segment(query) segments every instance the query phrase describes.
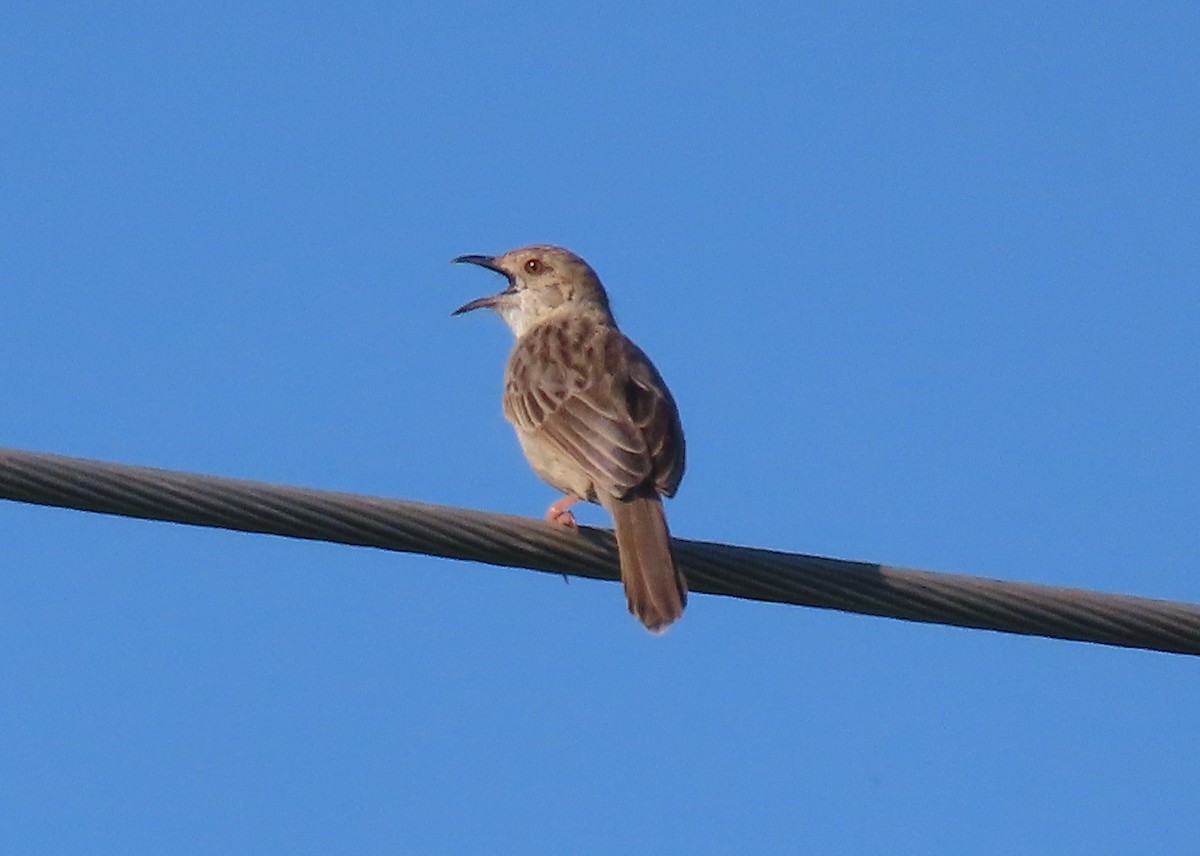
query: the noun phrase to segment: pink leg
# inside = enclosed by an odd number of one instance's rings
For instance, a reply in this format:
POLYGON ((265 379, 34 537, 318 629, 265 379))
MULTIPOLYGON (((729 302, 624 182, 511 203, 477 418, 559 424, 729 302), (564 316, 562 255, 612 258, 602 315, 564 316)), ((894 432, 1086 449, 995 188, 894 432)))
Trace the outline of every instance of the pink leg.
POLYGON ((578 528, 574 515, 568 508, 577 500, 576 496, 566 495, 551 504, 546 513, 545 519, 574 529, 578 528))

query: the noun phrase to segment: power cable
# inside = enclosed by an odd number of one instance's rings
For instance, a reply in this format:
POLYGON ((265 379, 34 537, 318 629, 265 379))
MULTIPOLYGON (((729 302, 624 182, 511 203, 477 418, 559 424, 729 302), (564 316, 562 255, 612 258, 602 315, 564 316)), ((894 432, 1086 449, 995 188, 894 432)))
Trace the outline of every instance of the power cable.
MULTIPOLYGON (((610 531, 584 527, 575 532, 541 521, 481 511, 134 466, 11 449, 0 449, 0 499, 132 517, 364 546, 607 580, 620 579, 615 542, 610 531)), ((826 608, 924 622, 1188 654, 1200 654, 1200 605, 952 574, 674 538, 672 549, 692 591, 747 599, 826 608)))

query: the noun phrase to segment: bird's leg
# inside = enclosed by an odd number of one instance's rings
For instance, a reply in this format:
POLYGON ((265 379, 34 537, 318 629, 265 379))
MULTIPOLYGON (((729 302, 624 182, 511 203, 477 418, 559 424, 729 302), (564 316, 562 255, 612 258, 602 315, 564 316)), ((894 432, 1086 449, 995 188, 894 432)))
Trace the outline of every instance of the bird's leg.
POLYGON ((565 495, 550 505, 545 516, 545 520, 575 529, 579 528, 574 516, 569 508, 578 498, 571 495, 565 495))

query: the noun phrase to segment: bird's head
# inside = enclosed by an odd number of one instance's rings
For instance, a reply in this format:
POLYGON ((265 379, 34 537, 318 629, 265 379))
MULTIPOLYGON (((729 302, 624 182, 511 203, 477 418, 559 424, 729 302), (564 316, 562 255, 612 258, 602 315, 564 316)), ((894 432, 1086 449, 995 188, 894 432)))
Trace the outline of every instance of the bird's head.
POLYGON ((456 315, 480 308, 491 308, 501 315, 517 336, 521 336, 525 330, 559 310, 582 311, 599 311, 611 320, 611 311, 606 293, 597 275, 585 261, 566 249, 553 246, 536 245, 512 250, 499 256, 465 255, 455 258, 453 262, 475 264, 503 274, 508 279, 508 287, 497 294, 475 299, 458 308, 452 314, 456 315))

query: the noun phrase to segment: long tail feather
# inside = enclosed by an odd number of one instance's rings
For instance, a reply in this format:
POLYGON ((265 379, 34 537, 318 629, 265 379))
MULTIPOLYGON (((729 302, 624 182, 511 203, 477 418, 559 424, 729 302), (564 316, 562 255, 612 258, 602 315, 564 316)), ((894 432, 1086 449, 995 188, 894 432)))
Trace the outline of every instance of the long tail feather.
POLYGON ((685 580, 675 567, 669 548, 670 538, 660 496, 650 488, 643 493, 607 503, 613 518, 623 582, 630 612, 652 632, 660 633, 681 616, 686 604, 687 589, 685 580))

